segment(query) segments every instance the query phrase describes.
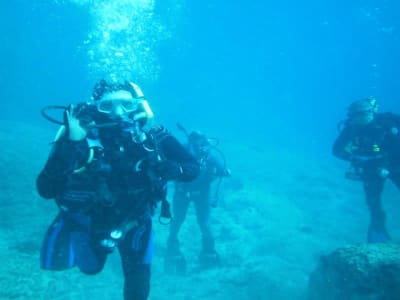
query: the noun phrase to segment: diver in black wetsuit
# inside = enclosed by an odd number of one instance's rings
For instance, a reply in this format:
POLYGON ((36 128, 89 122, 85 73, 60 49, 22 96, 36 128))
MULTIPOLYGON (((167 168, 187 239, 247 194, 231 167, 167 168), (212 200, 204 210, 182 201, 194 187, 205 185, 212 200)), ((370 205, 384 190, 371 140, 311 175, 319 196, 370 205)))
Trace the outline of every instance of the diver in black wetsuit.
POLYGON ((117 248, 121 256, 124 278, 124 300, 147 300, 150 288, 150 266, 153 251, 152 216, 155 205, 160 200, 165 207, 165 187, 168 180, 185 181, 193 180, 199 174, 199 165, 193 156, 166 130, 160 126, 149 126, 148 121, 152 118, 153 114, 139 87, 135 83, 109 84, 103 80, 96 84, 93 93, 93 103, 81 103, 75 106, 71 105, 64 111, 65 121, 58 134, 47 162, 37 179, 37 188, 40 195, 47 199, 55 199, 59 209, 59 213, 49 228, 44 240, 41 253, 41 268, 49 270, 62 270, 76 266, 85 274, 95 274, 103 269, 107 255, 117 248))
POLYGON ((382 208, 381 196, 386 178, 389 179, 400 189, 400 116, 390 113, 377 113, 377 101, 373 98, 369 98, 356 101, 351 104, 348 109, 348 119, 344 122, 344 126, 340 134, 333 145, 333 154, 339 158, 351 162, 351 171, 346 174, 348 178, 362 181, 366 197, 366 201, 370 212, 370 222, 368 233, 367 241, 371 243, 380 242, 386 242, 390 240, 390 236, 386 230, 385 221, 385 213, 382 208))

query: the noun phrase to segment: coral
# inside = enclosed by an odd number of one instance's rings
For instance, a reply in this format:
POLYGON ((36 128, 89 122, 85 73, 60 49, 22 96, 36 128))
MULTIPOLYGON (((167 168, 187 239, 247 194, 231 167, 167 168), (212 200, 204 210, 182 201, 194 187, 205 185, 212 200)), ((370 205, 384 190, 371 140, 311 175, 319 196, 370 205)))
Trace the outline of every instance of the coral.
POLYGON ((322 257, 317 268, 312 274, 310 278, 309 289, 309 300, 325 299, 329 300, 344 299, 354 300, 371 299, 380 299, 395 300, 399 299, 400 291, 400 245, 396 244, 363 244, 361 245, 353 245, 341 248, 328 255, 322 257))

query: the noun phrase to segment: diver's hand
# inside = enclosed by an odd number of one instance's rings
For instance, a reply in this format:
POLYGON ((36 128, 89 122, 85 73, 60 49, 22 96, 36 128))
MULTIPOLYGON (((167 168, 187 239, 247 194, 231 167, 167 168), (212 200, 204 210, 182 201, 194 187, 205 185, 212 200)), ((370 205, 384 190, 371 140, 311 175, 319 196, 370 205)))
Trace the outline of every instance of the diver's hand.
POLYGON ((223 176, 226 177, 231 177, 231 170, 227 168, 224 170, 223 176))
POLYGON ((67 132, 69 140, 74 141, 79 141, 85 139, 87 135, 88 129, 89 128, 81 126, 80 121, 76 116, 75 107, 71 104, 65 112, 65 123, 67 128, 67 132))
POLYGON ((179 179, 183 173, 183 170, 180 164, 175 161, 169 160, 165 160, 158 162, 154 167, 155 174, 165 180, 172 180, 179 179))
POLYGON ((390 175, 390 171, 388 169, 384 168, 379 168, 378 171, 378 175, 382 178, 386 178, 390 175))

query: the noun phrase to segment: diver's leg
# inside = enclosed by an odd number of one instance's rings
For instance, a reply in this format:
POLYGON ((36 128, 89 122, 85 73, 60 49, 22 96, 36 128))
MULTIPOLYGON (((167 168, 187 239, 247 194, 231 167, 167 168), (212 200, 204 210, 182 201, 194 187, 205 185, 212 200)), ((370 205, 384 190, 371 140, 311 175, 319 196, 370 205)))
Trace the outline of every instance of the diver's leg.
POLYGON ((147 299, 150 291, 151 263, 153 255, 153 237, 151 216, 142 221, 141 221, 139 225, 128 232, 125 239, 120 243, 119 248, 124 276, 124 300, 143 300, 147 299))
POLYGON ((56 218, 50 227, 46 235, 43 245, 41 255, 41 265, 43 269, 57 270, 61 270, 77 266, 83 273, 90 274, 98 273, 103 268, 106 258, 106 252, 98 246, 94 244, 89 232, 90 220, 88 216, 80 214, 69 214, 62 211, 56 218))
POLYGON ((177 189, 173 201, 173 217, 170 224, 170 229, 169 234, 166 245, 166 249, 164 261, 164 268, 165 272, 169 273, 182 275, 186 274, 186 260, 183 253, 181 252, 180 245, 178 238, 179 231, 186 217, 189 205, 190 205, 190 198, 183 189, 177 189))
POLYGON ((196 211, 197 219, 202 235, 202 250, 199 255, 199 262, 202 267, 207 268, 218 266, 220 265, 220 258, 218 253, 215 249, 215 242, 213 234, 211 229, 210 222, 210 215, 211 207, 209 201, 209 193, 201 193, 194 200, 196 211))
POLYGON ((384 242, 390 240, 390 236, 387 232, 385 224, 386 218, 385 212, 383 210, 381 200, 381 195, 383 190, 385 179, 378 176, 370 176, 363 181, 367 204, 369 209, 370 215, 370 223, 368 233, 368 242, 373 243, 384 242))
POLYGON ((170 226, 169 236, 167 242, 167 251, 179 251, 179 246, 178 235, 181 227, 186 217, 188 209, 190 203, 190 199, 184 190, 177 189, 176 193, 174 197, 172 205, 173 209, 173 217, 171 221, 170 226))
POLYGON ((101 247, 100 241, 94 237, 91 229, 93 228, 93 218, 87 214, 75 213, 73 214, 69 214, 68 218, 71 230, 70 236, 71 244, 70 250, 73 254, 76 266, 84 273, 90 275, 100 272, 103 268, 107 257, 107 253, 103 247, 101 247))
POLYGON ((202 235, 202 240, 203 252, 209 252, 211 253, 215 251, 214 246, 214 239, 211 228, 210 223, 210 213, 211 209, 208 197, 208 193, 203 192, 196 196, 193 200, 195 205, 197 221, 202 235))
POLYGON ((94 240, 87 231, 78 231, 71 234, 71 238, 73 247, 72 248, 75 254, 77 267, 79 267, 80 271, 88 275, 98 274, 104 267, 108 253, 107 249, 101 246, 100 241, 94 240))

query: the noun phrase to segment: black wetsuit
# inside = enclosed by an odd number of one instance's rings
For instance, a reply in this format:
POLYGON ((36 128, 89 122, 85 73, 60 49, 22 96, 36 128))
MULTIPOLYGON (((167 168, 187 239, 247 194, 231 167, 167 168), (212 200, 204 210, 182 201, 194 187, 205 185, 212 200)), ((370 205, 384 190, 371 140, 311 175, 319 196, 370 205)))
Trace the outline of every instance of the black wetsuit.
POLYGON ((385 226, 385 213, 382 208, 381 199, 385 178, 389 178, 400 189, 400 116, 389 113, 382 114, 376 114, 373 121, 366 125, 352 125, 347 122, 333 146, 333 154, 339 158, 351 162, 360 180, 362 180, 366 197, 366 201, 370 211, 370 224, 368 234, 368 242, 382 242, 390 239, 385 226))
MULTIPOLYGON (((44 168, 37 178, 38 193, 45 198, 54 198, 61 210, 49 228, 44 240, 41 255, 41 267, 50 270, 61 270, 77 266, 83 273, 94 274, 101 271, 104 266, 107 255, 116 247, 120 251, 124 276, 124 300, 147 300, 150 288, 150 265, 152 258, 153 241, 151 216, 156 202, 163 197, 165 184, 168 180, 187 181, 194 179, 199 174, 199 165, 194 158, 174 137, 161 128, 148 131, 144 142, 135 142, 136 138, 132 134, 133 130, 126 124, 119 126, 92 129, 87 138, 77 142, 68 140, 65 135, 55 142, 52 152, 44 168)), ((101 113, 92 118, 101 123, 101 113)))

